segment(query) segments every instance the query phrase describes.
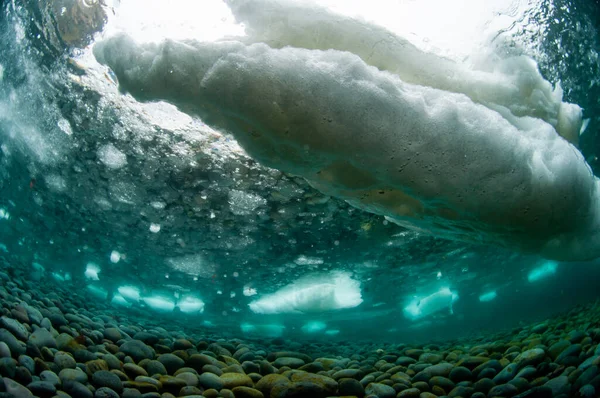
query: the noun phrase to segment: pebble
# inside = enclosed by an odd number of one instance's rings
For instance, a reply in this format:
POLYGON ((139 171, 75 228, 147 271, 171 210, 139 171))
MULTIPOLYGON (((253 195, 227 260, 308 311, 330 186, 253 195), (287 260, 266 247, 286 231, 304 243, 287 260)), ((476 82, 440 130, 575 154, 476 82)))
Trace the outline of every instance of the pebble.
POLYGON ((92 381, 95 386, 100 387, 107 387, 113 390, 118 393, 122 392, 123 388, 120 378, 115 374, 107 370, 100 370, 92 374, 92 381))
POLYGON ((119 398, 119 394, 115 391, 107 387, 102 387, 98 389, 97 389, 95 393, 94 394, 94 398, 119 398))
POLYGON ((10 349, 7 344, 3 341, 0 341, 0 358, 11 357, 11 353, 10 349))
MULTIPOLYGON (((380 398, 396 398, 396 391, 392 387, 385 384, 377 383, 370 383, 365 389, 365 394, 370 395, 374 395, 380 398)), ((408 396, 407 394, 403 396, 408 396)))
POLYGON ((1 378, 4 383, 5 392, 9 394, 9 397, 20 398, 33 398, 34 396, 32 392, 27 388, 19 383, 7 377, 1 378))
POLYGON ((185 365, 185 361, 181 358, 173 354, 168 353, 158 356, 157 360, 163 365, 166 370, 168 374, 174 374, 177 370, 185 365))
POLYGON ((138 362, 144 359, 153 359, 155 355, 155 351, 145 343, 140 340, 131 340, 124 343, 120 346, 119 350, 125 354, 132 357, 134 361, 138 362))
POLYGON ((0 325, 5 328, 10 332, 18 339, 22 341, 27 341, 29 335, 29 331, 21 323, 14 319, 10 318, 6 316, 0 316, 0 325))

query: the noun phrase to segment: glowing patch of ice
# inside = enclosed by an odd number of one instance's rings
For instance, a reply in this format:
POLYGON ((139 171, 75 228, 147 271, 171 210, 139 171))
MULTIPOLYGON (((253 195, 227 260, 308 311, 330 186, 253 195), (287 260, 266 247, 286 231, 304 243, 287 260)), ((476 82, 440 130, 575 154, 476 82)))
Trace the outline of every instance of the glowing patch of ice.
POLYGON ((488 302, 494 300, 497 296, 497 292, 494 290, 493 290, 480 295, 479 297, 479 301, 482 302, 488 302))
POLYGON ((253 296, 257 294, 257 290, 254 288, 248 285, 245 285, 243 289, 243 295, 247 297, 253 296))
POLYGON ((32 264, 32 268, 37 271, 44 272, 45 272, 45 267, 42 265, 36 262, 33 262, 32 264))
POLYGON ((115 251, 113 250, 110 255, 110 261, 115 264, 119 262, 121 258, 121 254, 117 251, 115 251))
POLYGON ((111 302, 111 304, 113 304, 125 307, 131 307, 132 305, 132 303, 127 300, 120 294, 115 294, 112 299, 111 302))
POLYGON ((453 314, 452 304, 458 299, 458 295, 454 293, 448 288, 444 287, 434 293, 424 297, 415 299, 408 305, 404 309, 405 316, 413 320, 419 319, 442 311, 448 311, 449 314, 453 314))
POLYGON ((6 220, 10 219, 10 214, 6 209, 2 208, 0 208, 0 219, 4 219, 6 220))
POLYGON ((535 268, 529 273, 527 278, 529 282, 536 282, 540 280, 551 276, 555 274, 558 267, 558 263, 554 261, 547 261, 540 266, 535 268))
POLYGON ((111 143, 104 145, 98 149, 97 154, 99 159, 103 164, 109 168, 114 169, 119 169, 127 164, 127 159, 125 154, 120 151, 111 143))
POLYGON ((302 255, 301 255, 295 259, 294 262, 295 263, 299 265, 320 265, 324 263, 323 259, 316 257, 310 257, 302 255))
POLYGON ((351 278, 348 272, 333 272, 327 275, 308 276, 282 288, 274 293, 264 296, 248 305, 253 312, 263 314, 290 313, 309 313, 356 307, 362 302, 360 287, 360 282, 351 278))
POLYGON ((182 313, 203 313, 205 305, 203 301, 198 298, 191 296, 187 296, 180 300, 177 304, 182 313))
POLYGON ((117 289, 119 293, 122 297, 128 301, 133 302, 137 302, 139 301, 141 296, 140 289, 134 286, 128 285, 124 285, 122 286, 121 286, 117 289))
POLYGON ((336 335, 340 333, 340 330, 336 329, 329 329, 331 330, 326 330, 325 333, 327 335, 332 336, 336 335))
POLYGON ((156 224, 152 223, 149 228, 150 232, 154 233, 158 233, 160 231, 161 227, 159 224, 156 224))
POLYGON ((92 293, 92 295, 102 300, 105 300, 108 296, 108 292, 103 288, 96 285, 90 284, 91 285, 87 285, 87 289, 92 293))
POLYGON ((267 337, 274 338, 282 336, 285 326, 278 324, 272 324, 258 325, 247 323, 241 323, 240 327, 242 331, 245 335, 257 335, 267 337))
POLYGON ((61 118, 58 122, 57 124, 61 131, 62 131, 69 136, 73 134, 73 132, 70 124, 69 121, 63 118, 61 118))
POLYGON ((99 278, 98 273, 102 271, 101 270, 99 266, 95 264, 92 263, 88 263, 84 274, 87 279, 94 280, 99 280, 99 278))
POLYGON ((311 321, 304 324, 301 328, 302 332, 308 334, 317 333, 321 332, 325 330, 327 326, 324 322, 320 321, 311 321))
POLYGON ((175 303, 168 298, 160 296, 150 296, 148 297, 142 297, 142 301, 150 308, 156 311, 163 312, 172 312, 175 307, 175 303))
POLYGON ((163 202, 159 201, 155 201, 151 203, 151 205, 152 207, 158 210, 163 210, 166 206, 167 205, 163 202))

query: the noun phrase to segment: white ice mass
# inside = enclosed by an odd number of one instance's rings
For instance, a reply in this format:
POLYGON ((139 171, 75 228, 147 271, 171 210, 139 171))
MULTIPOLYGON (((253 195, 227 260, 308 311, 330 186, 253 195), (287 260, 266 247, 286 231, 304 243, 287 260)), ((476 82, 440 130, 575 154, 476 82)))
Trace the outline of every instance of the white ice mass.
POLYGON ((262 297, 250 303, 249 307, 254 313, 263 314, 294 313, 311 313, 332 310, 357 307, 362 301, 359 281, 353 280, 347 272, 334 272, 328 275, 308 276, 286 286, 271 294, 262 297))
POLYGON ((201 117, 211 127, 230 132, 251 156, 266 165, 303 177, 322 193, 340 198, 360 209, 381 215, 403 226, 435 236, 471 242, 491 242, 561 260, 588 259, 600 256, 600 185, 579 151, 566 140, 575 141, 581 126, 581 108, 562 101, 562 90, 543 79, 534 61, 526 56, 503 57, 488 55, 467 66, 418 49, 409 42, 379 26, 340 15, 302 2, 257 0, 228 1, 237 20, 244 23, 247 35, 214 42, 177 41, 167 40, 160 44, 139 44, 123 34, 108 38, 94 46, 95 58, 114 69, 122 88, 143 101, 167 100, 184 111, 201 117))
POLYGON ((424 297, 420 297, 415 299, 408 305, 404 308, 404 312, 407 317, 413 320, 415 320, 440 312, 445 311, 449 314, 453 314, 453 303, 458 299, 458 295, 450 290, 450 289, 446 287, 440 289, 436 292, 424 297))

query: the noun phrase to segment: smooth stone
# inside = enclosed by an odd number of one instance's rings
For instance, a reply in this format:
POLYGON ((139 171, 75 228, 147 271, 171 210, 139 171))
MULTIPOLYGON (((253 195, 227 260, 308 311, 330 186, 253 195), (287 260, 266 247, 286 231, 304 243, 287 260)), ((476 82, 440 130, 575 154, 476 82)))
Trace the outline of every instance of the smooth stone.
POLYGON ((17 366, 17 361, 12 358, 0 358, 0 376, 11 378, 14 378, 17 366))
POLYGON ((543 386, 549 387, 552 391, 553 396, 557 396, 561 394, 568 394, 570 387, 569 381, 567 376, 560 376, 547 381, 543 386))
POLYGON ((146 365, 146 369, 148 374, 150 375, 159 374, 163 375, 167 374, 167 370, 165 366, 165 365, 157 360, 150 360, 146 365))
POLYGON ((123 366, 123 371, 127 374, 134 377, 139 376, 148 376, 148 372, 140 366, 132 363, 125 363, 123 366))
POLYGON ((111 369, 121 369, 121 362, 115 355, 111 354, 105 354, 102 358, 107 364, 110 370, 111 369))
POLYGON ((111 341, 116 343, 117 342, 122 338, 121 332, 117 328, 112 327, 104 329, 103 333, 103 337, 111 341))
POLYGON ((447 377, 454 367, 451 363, 441 363, 434 365, 428 367, 416 374, 413 378, 413 382, 422 381, 426 382, 432 377, 436 376, 440 376, 447 377))
POLYGON ((145 344, 143 341, 137 340, 131 340, 122 344, 119 349, 120 351, 134 359, 134 361, 138 362, 144 359, 154 359, 155 353, 154 349, 145 344))
POLYGON ((79 382, 71 380, 66 380, 68 381, 63 382, 62 390, 64 391, 73 397, 82 398, 93 398, 93 394, 86 386, 79 382))
POLYGON ((223 384, 223 387, 227 389, 232 389, 233 387, 244 386, 249 387, 253 387, 253 383, 251 379, 247 375, 243 374, 235 373, 223 373, 219 378, 223 384))
POLYGON ((377 383, 370 383, 365 389, 365 394, 369 395, 370 394, 375 395, 380 398, 396 398, 396 391, 392 387, 385 384, 377 383))
POLYGON ((435 376, 430 379, 428 383, 430 387, 437 386, 441 387, 444 391, 450 391, 455 387, 455 383, 449 379, 441 376, 435 376))
POLYGON ((494 383, 499 384, 503 384, 508 382, 514 378, 516 374, 518 369, 518 365, 514 363, 510 363, 512 364, 507 365, 504 369, 493 378, 494 383))
POLYGON ((561 352, 556 359, 555 362, 559 364, 566 364, 569 357, 574 356, 578 356, 580 353, 582 348, 580 344, 573 344, 568 347, 561 352))
POLYGON ((537 369, 535 367, 531 366, 527 366, 520 370, 515 377, 518 377, 523 378, 529 380, 533 379, 537 373, 537 369))
POLYGON ((199 382, 198 376, 196 374, 189 372, 183 372, 176 375, 176 377, 185 381, 188 386, 197 386, 199 382))
POLYGON ((165 369, 167 370, 168 374, 174 374, 177 370, 185 365, 185 361, 181 358, 173 354, 168 353, 158 356, 157 360, 164 365, 165 369))
POLYGON ((92 382, 95 386, 100 387, 107 387, 113 390, 118 393, 122 392, 123 388, 122 383, 119 377, 115 374, 107 370, 100 370, 92 374, 92 382))
POLYGON ((60 351, 55 354, 54 358, 54 362, 58 367, 60 369, 74 369, 76 366, 76 362, 74 358, 69 354, 65 352, 60 351))
POLYGON ((40 348, 44 347, 51 348, 57 348, 57 344, 54 338, 51 333, 47 330, 43 328, 39 328, 32 333, 29 338, 29 342, 33 343, 36 347, 40 348))
POLYGON ((143 343, 151 345, 155 344, 159 342, 159 337, 151 333, 143 331, 141 331, 134 334, 133 337, 134 340, 142 341, 143 343))
POLYGON ((205 354, 193 354, 188 358, 185 365, 194 369, 199 372, 202 370, 203 366, 208 365, 214 365, 220 368, 219 361, 215 358, 205 354))
POLYGON ((19 355, 18 359, 18 363, 29 370, 30 373, 35 373, 35 360, 32 358, 26 355, 19 355))
POLYGON ((11 357, 11 353, 10 349, 7 344, 3 341, 0 341, 0 358, 4 358, 6 357, 10 358, 11 357))
POLYGON ((596 396, 596 390, 593 385, 588 384, 583 386, 579 389, 579 393, 580 397, 587 398, 595 398, 596 396))
POLYGON ((520 394, 514 396, 513 398, 553 398, 552 388, 542 386, 538 386, 520 394))
MULTIPOLYGON (((291 381, 286 377, 279 374, 269 374, 262 377, 256 384, 256 388, 267 396, 269 396, 272 390, 276 385, 280 385, 287 386, 291 384, 291 381)), ((205 375, 204 374, 200 376, 200 378, 205 375)))
POLYGON ((362 397, 365 393, 364 387, 358 380, 351 378, 342 378, 338 380, 339 385, 338 390, 339 388, 339 394, 341 395, 362 397))
POLYGON ((17 382, 9 378, 5 377, 3 378, 4 386, 5 390, 9 397, 20 398, 33 398, 34 396, 32 392, 24 386, 17 382))
POLYGON ((253 388, 243 386, 233 387, 232 391, 235 396, 235 398, 264 398, 264 394, 260 391, 253 388))
POLYGON ((417 388, 412 388, 404 389, 397 394, 397 398, 416 398, 420 397, 421 391, 417 388))
POLYGON ((305 361, 301 359, 292 357, 279 357, 272 363, 275 367, 280 368, 286 366, 292 368, 292 369, 296 369, 304 365, 305 361))
POLYGON ((11 332, 4 328, 0 328, 0 341, 4 342, 8 346, 13 357, 17 357, 20 355, 25 354, 26 350, 25 344, 17 339, 11 332))
POLYGON ((102 388, 98 388, 94 394, 94 398, 119 398, 119 394, 115 391, 111 389, 108 387, 100 387, 102 388))
POLYGON ((21 323, 14 319, 10 318, 6 316, 2 316, 0 319, 0 326, 4 327, 18 339, 22 341, 27 341, 29 336, 29 331, 21 323))
POLYGON ((338 382, 328 376, 315 374, 304 372, 295 372, 290 375, 290 380, 295 383, 303 383, 318 384, 325 391, 329 394, 333 394, 337 391, 338 387, 338 382))
POLYGON ((86 383, 88 380, 88 375, 79 368, 75 369, 64 369, 59 372, 59 377, 63 385, 67 382, 72 381, 76 381, 80 383, 86 383))
POLYGON ((200 389, 194 386, 188 386, 190 385, 182 387, 179 391, 178 396, 180 397, 201 396, 203 390, 200 389))
POLYGON ((359 369, 343 369, 334 373, 331 377, 335 380, 337 380, 343 378, 351 378, 359 380, 363 377, 363 372, 359 369))
POLYGON ((198 376, 199 384, 203 387, 207 389, 211 389, 220 390, 224 388, 224 382, 216 375, 212 373, 203 373, 198 376))
POLYGON ((408 366, 417 362, 417 360, 413 358, 406 356, 402 356, 398 358, 397 359, 395 362, 396 365, 407 366, 408 366))
POLYGON ((35 395, 45 397, 54 395, 56 392, 56 386, 51 383, 47 381, 35 381, 28 384, 27 388, 35 395))
POLYGON ((449 374, 449 379, 455 382, 465 381, 472 380, 473 376, 471 371, 467 368, 462 366, 457 366, 459 367, 454 367, 449 374))
POLYGON ((541 362, 542 362, 546 354, 544 350, 539 348, 535 348, 523 352, 515 358, 514 363, 517 364, 519 370, 520 369, 529 365, 535 366, 541 362))
POLYGON ((44 381, 49 382, 55 386, 57 387, 60 386, 61 382, 59 376, 55 373, 49 370, 45 370, 40 373, 40 380, 44 381))
POLYGON ((517 387, 512 384, 502 384, 494 387, 488 392, 488 396, 493 397, 512 397, 518 393, 518 391, 517 387))

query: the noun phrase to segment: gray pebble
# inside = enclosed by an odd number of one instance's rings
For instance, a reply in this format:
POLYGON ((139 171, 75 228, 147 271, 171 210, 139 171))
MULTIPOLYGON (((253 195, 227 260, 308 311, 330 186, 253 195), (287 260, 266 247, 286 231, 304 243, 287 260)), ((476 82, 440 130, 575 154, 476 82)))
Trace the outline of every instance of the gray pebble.
POLYGON ((46 381, 51 383, 55 386, 59 386, 61 383, 59 376, 55 373, 49 370, 45 370, 40 373, 40 378, 42 381, 46 381))
POLYGON ((58 367, 60 370, 65 369, 74 369, 76 366, 76 361, 70 354, 60 351, 55 354, 54 358, 54 362, 58 367))
POLYGON ((179 357, 173 354, 167 353, 168 354, 163 354, 158 357, 157 360, 164 365, 165 368, 170 375, 174 374, 177 370, 181 368, 185 365, 185 361, 179 357))
POLYGON ((95 386, 100 387, 107 387, 119 393, 123 391, 122 383, 119 377, 115 374, 109 371, 105 370, 100 370, 95 372, 92 376, 92 381, 95 386))
POLYGON ((198 377, 199 381, 199 384, 206 389, 208 389, 212 388, 216 390, 220 390, 222 389, 224 385, 221 379, 217 375, 210 373, 203 373, 198 377))
POLYGON ((0 375, 4 377, 13 378, 15 377, 15 374, 17 365, 17 361, 12 358, 0 358, 0 375))
POLYGON ((59 372, 59 377, 62 383, 65 384, 65 382, 74 381, 78 382, 83 383, 87 382, 88 378, 87 374, 77 367, 76 369, 64 369, 59 372))
POLYGON ((7 329, 9 331, 18 339, 22 341, 27 341, 29 335, 29 331, 21 323, 14 319, 10 318, 6 316, 2 316, 0 319, 0 325, 7 329))
POLYGON ((377 383, 371 383, 365 388, 365 392, 368 396, 370 394, 375 395, 380 398, 396 398, 396 391, 392 387, 385 384, 377 383))
POLYGON ((24 343, 19 341, 11 332, 1 327, 0 332, 0 341, 4 342, 10 349, 11 353, 14 357, 19 357, 17 356, 26 353, 26 348, 24 343))
POLYGON ((93 398, 93 393, 84 385, 77 381, 70 380, 63 382, 62 390, 66 392, 73 397, 82 398, 93 398))
POLYGON ((0 341, 0 358, 11 357, 11 353, 10 349, 6 343, 2 341, 0 341))
POLYGON ((27 385, 27 387, 32 393, 38 396, 50 396, 56 393, 56 387, 52 383, 45 381, 35 381, 27 385))
POLYGON ((137 340, 131 340, 124 343, 120 346, 119 350, 125 354, 132 357, 137 363, 143 359, 153 359, 155 355, 154 349, 145 344, 143 341, 137 340))
POLYGON ((98 389, 97 389, 94 395, 95 398, 119 398, 119 394, 113 390, 107 387, 102 387, 98 389))
POLYGON ((6 392, 10 395, 9 396, 21 398, 33 398, 34 396, 31 391, 24 386, 17 382, 6 377, 3 378, 3 379, 6 392))
POLYGON ((43 328, 39 328, 30 335, 29 341, 39 348, 45 347, 50 348, 57 348, 57 344, 54 338, 51 333, 47 330, 43 328))

